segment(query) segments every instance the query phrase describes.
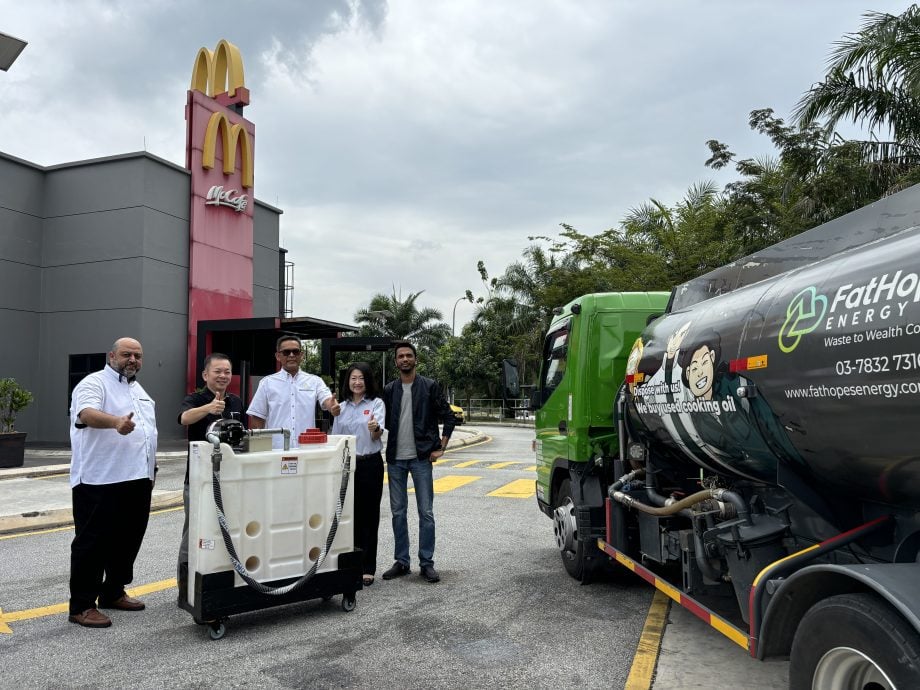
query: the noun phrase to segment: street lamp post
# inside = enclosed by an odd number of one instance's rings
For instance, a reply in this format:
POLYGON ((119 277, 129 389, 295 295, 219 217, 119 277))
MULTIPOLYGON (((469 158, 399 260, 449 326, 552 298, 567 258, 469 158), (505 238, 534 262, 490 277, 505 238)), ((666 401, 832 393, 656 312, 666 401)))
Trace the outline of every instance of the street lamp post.
POLYGON ((453 307, 452 324, 452 336, 455 336, 456 308, 460 301, 470 299, 465 295, 457 299, 453 307))

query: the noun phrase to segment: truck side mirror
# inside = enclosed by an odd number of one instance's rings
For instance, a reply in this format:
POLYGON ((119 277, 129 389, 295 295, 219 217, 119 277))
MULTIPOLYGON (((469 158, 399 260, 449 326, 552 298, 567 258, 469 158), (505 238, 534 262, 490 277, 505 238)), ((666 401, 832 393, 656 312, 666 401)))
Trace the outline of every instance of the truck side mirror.
POLYGON ((541 389, 537 388, 531 393, 528 409, 530 412, 534 412, 538 410, 542 407, 543 402, 541 389))

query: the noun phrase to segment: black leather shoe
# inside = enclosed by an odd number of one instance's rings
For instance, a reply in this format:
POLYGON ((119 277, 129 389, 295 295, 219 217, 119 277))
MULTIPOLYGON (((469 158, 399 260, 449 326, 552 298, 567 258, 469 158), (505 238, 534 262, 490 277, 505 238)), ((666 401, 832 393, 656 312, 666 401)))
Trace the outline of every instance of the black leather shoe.
POLYGON ((396 561, 393 566, 382 574, 382 579, 389 580, 409 574, 411 570, 409 566, 398 561, 396 561))
POLYGON ((427 582, 431 583, 435 583, 440 581, 440 577, 438 573, 433 566, 429 565, 421 566, 420 572, 420 576, 424 578, 427 582))

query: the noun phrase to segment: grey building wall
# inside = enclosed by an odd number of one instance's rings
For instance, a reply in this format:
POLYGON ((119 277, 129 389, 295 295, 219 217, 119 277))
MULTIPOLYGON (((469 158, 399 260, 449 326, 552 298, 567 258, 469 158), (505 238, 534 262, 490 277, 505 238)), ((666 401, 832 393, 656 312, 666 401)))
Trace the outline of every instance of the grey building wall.
POLYGON ((280 234, 279 227, 281 210, 257 200, 254 206, 253 288, 253 317, 275 317, 280 315, 279 244, 280 234))
MULTIPOLYGON (((0 153, 0 332, 0 377, 13 376, 35 395, 35 403, 20 415, 16 428, 29 434, 29 442, 67 442, 69 438, 68 404, 70 355, 106 353, 116 338, 130 335, 141 341, 145 356, 139 379, 156 403, 160 440, 183 440, 186 431, 175 422, 176 411, 186 392, 190 177, 189 171, 148 153, 137 153, 43 168, 0 153)), ((256 201, 254 209, 254 316, 278 316, 278 246, 280 210, 256 201)))
POLYGON ((182 438, 182 429, 175 424, 173 411, 185 392, 185 364, 188 299, 188 264, 190 175, 186 170, 150 155, 141 153, 47 168, 44 207, 43 276, 41 311, 41 347, 42 373, 36 396, 53 404, 40 420, 36 432, 41 440, 66 441, 68 436, 69 355, 106 352, 117 337, 128 336, 139 339, 146 354, 139 379, 157 404, 159 433, 163 439, 182 438))
MULTIPOLYGON (((0 378, 13 377, 27 389, 34 392, 38 386, 40 367, 36 348, 40 340, 40 323, 39 312, 41 289, 42 211, 44 187, 44 173, 39 167, 12 157, 0 156, 0 378)), ((27 431, 36 428, 39 417, 38 405, 34 404, 20 414, 16 425, 18 430, 27 431)))

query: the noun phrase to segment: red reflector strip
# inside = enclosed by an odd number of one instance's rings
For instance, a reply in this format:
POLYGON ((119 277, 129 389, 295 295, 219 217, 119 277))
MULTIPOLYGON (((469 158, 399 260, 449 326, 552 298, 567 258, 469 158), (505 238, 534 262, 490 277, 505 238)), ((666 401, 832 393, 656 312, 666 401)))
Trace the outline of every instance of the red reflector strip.
POLYGON ((767 354, 731 360, 729 364, 730 372, 737 372, 749 370, 762 369, 766 368, 768 364, 768 356, 767 354))
POLYGON ((744 649, 750 652, 752 648, 752 640, 745 631, 739 629, 698 602, 659 577, 654 573, 602 540, 598 540, 598 548, 606 553, 619 563, 635 573, 716 630, 744 649))

